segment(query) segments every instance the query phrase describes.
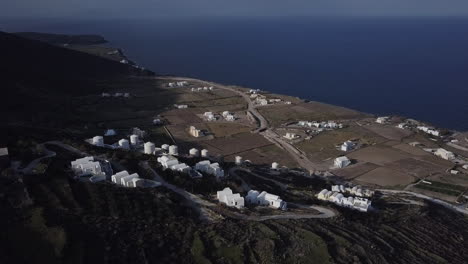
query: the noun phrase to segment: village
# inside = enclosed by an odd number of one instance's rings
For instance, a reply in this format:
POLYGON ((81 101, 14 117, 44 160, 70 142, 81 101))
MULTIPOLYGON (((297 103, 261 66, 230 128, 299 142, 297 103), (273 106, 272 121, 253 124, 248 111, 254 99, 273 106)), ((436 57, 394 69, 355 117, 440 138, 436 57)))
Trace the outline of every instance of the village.
MULTIPOLYGON (((345 109, 335 108, 286 96, 272 95, 265 91, 223 86, 195 81, 177 80, 162 84, 165 89, 183 94, 180 99, 157 114, 136 123, 130 123, 125 127, 109 123, 101 133, 85 139, 84 143, 106 155, 87 155, 70 161, 70 170, 76 180, 93 184, 109 184, 122 188, 168 188, 186 197, 211 215, 215 212, 228 217, 276 217, 311 218, 334 217, 341 209, 359 213, 375 213, 379 211, 372 205, 381 204, 378 200, 388 196, 388 188, 393 188, 394 195, 413 193, 453 204, 457 210, 466 210, 466 189, 457 185, 468 186, 464 179, 468 173, 468 160, 462 151, 464 147, 454 148, 459 140, 449 133, 410 119, 403 119, 389 116, 371 117, 345 109), (140 167, 150 171, 150 175, 121 166, 110 159, 114 152, 139 154, 140 167), (287 115, 275 115, 286 108, 291 112, 287 115), (306 189, 297 180, 310 182, 306 189), (459 178, 445 182, 449 174, 459 178), (437 142, 446 142, 446 147, 441 147, 437 142), (199 186, 210 186, 208 192, 199 186), (304 204, 307 199, 316 204, 304 204)), ((131 94, 127 92, 103 92, 101 98, 125 97, 130 104, 142 97, 134 89, 131 94)))

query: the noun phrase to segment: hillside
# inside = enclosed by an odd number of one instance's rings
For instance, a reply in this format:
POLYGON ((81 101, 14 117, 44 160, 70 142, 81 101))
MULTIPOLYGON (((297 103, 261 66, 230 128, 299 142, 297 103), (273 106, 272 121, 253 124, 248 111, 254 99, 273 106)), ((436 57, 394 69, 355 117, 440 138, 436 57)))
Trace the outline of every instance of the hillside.
POLYGON ((71 97, 75 96, 93 94, 100 94, 102 89, 101 83, 105 81, 116 80, 137 75, 153 75, 151 71, 142 70, 133 66, 81 52, 55 46, 40 41, 27 39, 11 34, 0 32, 0 41, 1 45, 0 54, 0 70, 2 74, 1 85, 4 98, 9 98, 0 105, 3 126, 11 122, 32 124, 37 121, 43 127, 43 120, 54 120, 59 127, 62 120, 71 110, 68 105, 71 97))

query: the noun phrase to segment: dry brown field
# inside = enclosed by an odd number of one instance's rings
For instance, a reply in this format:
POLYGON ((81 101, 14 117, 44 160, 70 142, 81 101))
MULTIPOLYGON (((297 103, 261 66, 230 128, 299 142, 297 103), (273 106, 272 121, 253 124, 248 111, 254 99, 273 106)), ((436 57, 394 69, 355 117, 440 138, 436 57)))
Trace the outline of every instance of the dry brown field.
POLYGON ((379 167, 364 174, 354 179, 356 180, 354 181, 370 184, 387 187, 404 186, 410 184, 416 180, 414 177, 404 173, 398 171, 383 167, 379 167))
POLYGON ((359 161, 370 162, 382 166, 386 164, 391 163, 403 159, 410 158, 411 156, 404 152, 394 149, 390 147, 372 146, 360 149, 347 155, 350 158, 355 159, 359 161))
POLYGON ((350 180, 355 178, 379 167, 379 166, 376 165, 372 163, 365 162, 363 163, 358 163, 345 168, 334 170, 333 173, 338 176, 345 178, 346 180, 350 180))
POLYGON ((404 138, 409 136, 413 133, 412 132, 408 130, 398 128, 392 125, 387 125, 371 124, 373 125, 366 126, 364 127, 383 137, 391 140, 400 141, 404 138))

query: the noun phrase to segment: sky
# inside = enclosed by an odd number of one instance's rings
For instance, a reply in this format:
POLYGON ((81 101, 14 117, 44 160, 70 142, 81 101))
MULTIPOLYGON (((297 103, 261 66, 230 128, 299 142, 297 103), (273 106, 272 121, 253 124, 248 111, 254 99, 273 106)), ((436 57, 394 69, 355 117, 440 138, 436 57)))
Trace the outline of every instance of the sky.
POLYGON ((102 18, 145 19, 165 17, 222 16, 249 16, 253 17, 270 16, 464 16, 468 16, 468 0, 0 0, 0 17, 17 18, 102 18))

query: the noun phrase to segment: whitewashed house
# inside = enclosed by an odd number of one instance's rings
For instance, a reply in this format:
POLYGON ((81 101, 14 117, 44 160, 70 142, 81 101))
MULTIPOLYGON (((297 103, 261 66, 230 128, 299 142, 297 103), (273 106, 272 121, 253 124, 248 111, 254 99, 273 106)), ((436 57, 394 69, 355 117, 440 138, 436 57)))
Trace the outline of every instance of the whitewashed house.
POLYGON ((341 146, 341 148, 340 146, 341 151, 345 151, 346 152, 351 150, 354 149, 355 145, 354 142, 347 140, 349 141, 344 142, 341 146))
POLYGON ((323 189, 317 196, 319 200, 325 200, 323 201, 329 200, 327 199, 331 196, 332 192, 326 189, 323 189))
POLYGON ((167 169, 175 165, 179 164, 178 159, 172 156, 161 156, 163 157, 158 157, 157 160, 162 166, 165 169, 167 169))
POLYGON ((169 146, 169 155, 178 155, 178 147, 176 145, 173 145, 169 146))
POLYGON ((236 156, 235 159, 235 164, 238 165, 238 166, 243 164, 243 160, 241 156, 236 156))
POLYGON ((131 145, 137 145, 139 143, 139 139, 138 135, 133 134, 133 135, 130 136, 130 141, 131 145))
POLYGON ((204 136, 204 135, 203 131, 195 128, 195 126, 190 126, 189 131, 190 135, 192 135, 194 137, 200 137, 204 136))
POLYGON ((387 121, 391 118, 387 116, 382 116, 384 117, 378 117, 375 122, 380 124, 384 124, 388 122, 387 121))
POLYGON ((220 167, 218 163, 212 163, 208 160, 198 162, 195 166, 195 169, 201 172, 203 172, 214 176, 218 178, 224 177, 224 170, 220 167))
POLYGON ((125 177, 131 175, 125 170, 120 172, 119 172, 111 176, 111 181, 116 184, 120 184, 121 183, 121 179, 125 177))
POLYGON ((234 194, 230 188, 228 187, 227 187, 221 191, 217 191, 217 198, 220 202, 225 204, 230 207, 235 207, 239 209, 244 207, 244 198, 239 195, 241 194, 238 193, 234 194))
POLYGON ((151 142, 146 142, 144 145, 144 153, 147 154, 154 154, 156 147, 155 149, 155 144, 151 142))
POLYGON ((439 157, 446 160, 451 160, 455 159, 455 154, 452 152, 446 150, 442 148, 438 148, 434 154, 439 157))
POLYGON ((287 139, 291 140, 295 139, 299 137, 297 134, 293 133, 287 132, 285 136, 283 136, 287 139))
POLYGON ((352 163, 351 162, 346 156, 341 156, 343 157, 339 157, 335 159, 334 164, 336 168, 343 168, 348 166, 352 163))
POLYGON ((202 149, 201 154, 202 157, 208 157, 209 155, 209 151, 206 149, 202 149))
POLYGON ((272 163, 272 168, 273 170, 277 170, 279 167, 279 163, 275 162, 272 163))
POLYGON ((197 157, 200 156, 199 150, 195 148, 193 148, 189 150, 189 155, 193 157, 197 157))
POLYGON ((371 200, 370 202, 368 199, 356 197, 354 199, 353 208, 363 212, 367 212, 371 204, 371 200))
POLYGON ((96 136, 92 138, 92 144, 96 146, 100 146, 100 147, 104 146, 104 140, 102 136, 96 136))
POLYGON ((125 187, 129 187, 127 186, 129 183, 133 184, 133 179, 138 179, 139 177, 140 176, 136 173, 126 176, 122 177, 120 180, 120 185, 125 187))
POLYGON ((269 206, 276 209, 286 209, 287 207, 287 203, 282 200, 279 196, 268 193, 264 191, 260 193, 258 191, 254 190, 250 190, 247 195, 246 198, 247 202, 260 205, 269 206))

